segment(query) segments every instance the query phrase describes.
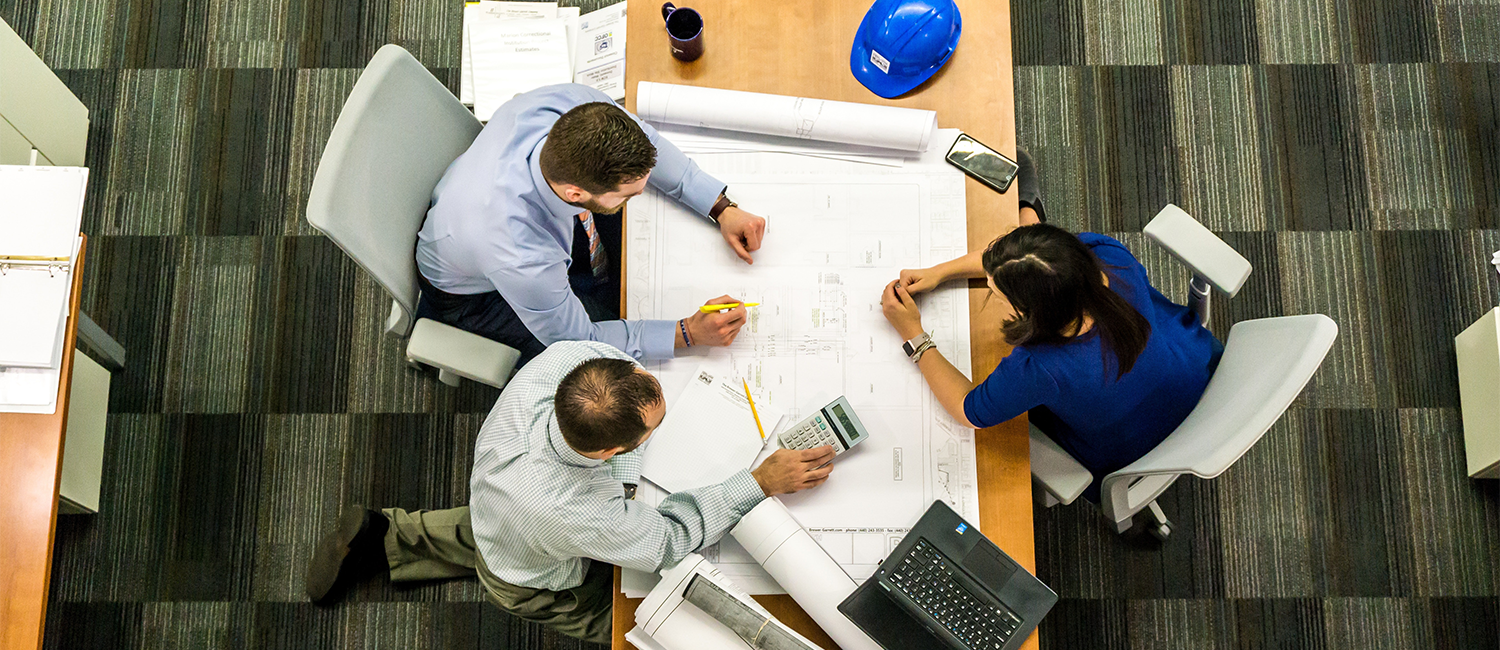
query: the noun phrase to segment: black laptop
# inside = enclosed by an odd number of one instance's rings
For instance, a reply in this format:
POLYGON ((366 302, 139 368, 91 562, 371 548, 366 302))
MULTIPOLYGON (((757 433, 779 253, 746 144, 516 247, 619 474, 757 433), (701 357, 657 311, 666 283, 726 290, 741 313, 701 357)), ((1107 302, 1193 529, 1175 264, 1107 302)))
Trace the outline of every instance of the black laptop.
POLYGON ((938 646, 959 650, 1007 650, 1019 647, 1058 600, 1055 593, 971 526, 942 501, 934 503, 877 571, 837 608, 886 650, 927 650, 938 646))

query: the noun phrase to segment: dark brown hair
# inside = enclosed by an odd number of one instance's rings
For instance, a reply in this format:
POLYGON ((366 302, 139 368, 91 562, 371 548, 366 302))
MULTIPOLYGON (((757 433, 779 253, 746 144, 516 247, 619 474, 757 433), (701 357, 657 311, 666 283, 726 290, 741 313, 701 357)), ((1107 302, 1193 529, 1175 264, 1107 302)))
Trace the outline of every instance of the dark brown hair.
POLYGON ((630 115, 613 103, 595 102, 580 105, 564 113, 554 124, 540 152, 539 166, 545 178, 553 182, 575 185, 592 194, 601 194, 615 191, 622 184, 640 179, 649 173, 655 165, 656 149, 645 132, 630 115))
POLYGON ((646 433, 645 410, 663 399, 660 385, 649 373, 637 371, 637 365, 627 359, 597 358, 585 362, 567 374, 560 383, 555 395, 554 406, 560 431, 567 443, 580 452, 591 453, 621 447, 631 450, 646 433))
MULTIPOLYGON (((1007 297, 1016 311, 1016 316, 1004 322, 1002 330, 1008 342, 1017 346, 1032 344, 1063 344, 1072 339, 1064 334, 1075 324, 1082 324, 1085 314, 1093 318, 1094 328, 1102 338, 1101 352, 1112 351, 1117 363, 1117 379, 1129 371, 1146 346, 1151 329, 1149 321, 1102 280, 1105 266, 1088 246, 1071 233, 1050 224, 1036 224, 1019 228, 991 243, 982 256, 983 268, 998 290, 1007 297)), ((1118 280, 1111 274, 1112 283, 1118 280)), ((1108 369, 1107 356, 1103 361, 1108 369)))

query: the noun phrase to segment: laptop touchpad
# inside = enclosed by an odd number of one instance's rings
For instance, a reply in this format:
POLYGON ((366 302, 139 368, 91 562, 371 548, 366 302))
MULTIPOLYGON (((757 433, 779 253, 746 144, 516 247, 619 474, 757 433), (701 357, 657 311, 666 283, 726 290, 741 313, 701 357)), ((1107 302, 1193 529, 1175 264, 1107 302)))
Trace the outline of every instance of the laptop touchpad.
POLYGON ((964 558, 962 562, 963 567, 973 574, 980 582, 997 594, 1019 567, 1001 555, 996 549, 991 548, 986 544, 982 543, 975 546, 964 558))

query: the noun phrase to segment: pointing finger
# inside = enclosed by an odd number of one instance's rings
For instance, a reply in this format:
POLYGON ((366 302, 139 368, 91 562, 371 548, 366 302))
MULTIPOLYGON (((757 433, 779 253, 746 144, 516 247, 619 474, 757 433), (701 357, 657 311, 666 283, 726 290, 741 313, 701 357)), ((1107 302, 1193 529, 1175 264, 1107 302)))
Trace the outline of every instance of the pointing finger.
POLYGON ((753 259, 747 251, 739 236, 733 235, 726 239, 737 256, 748 264, 753 264, 753 259))

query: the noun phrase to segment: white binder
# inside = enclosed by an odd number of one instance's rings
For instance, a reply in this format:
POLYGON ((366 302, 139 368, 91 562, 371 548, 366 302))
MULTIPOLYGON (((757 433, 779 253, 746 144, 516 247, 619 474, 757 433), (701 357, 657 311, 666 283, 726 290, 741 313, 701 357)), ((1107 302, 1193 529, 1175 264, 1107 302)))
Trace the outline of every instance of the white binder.
POLYGON ((71 292, 73 267, 80 241, 79 234, 88 168, 0 165, 0 367, 53 368, 59 366, 71 292))

